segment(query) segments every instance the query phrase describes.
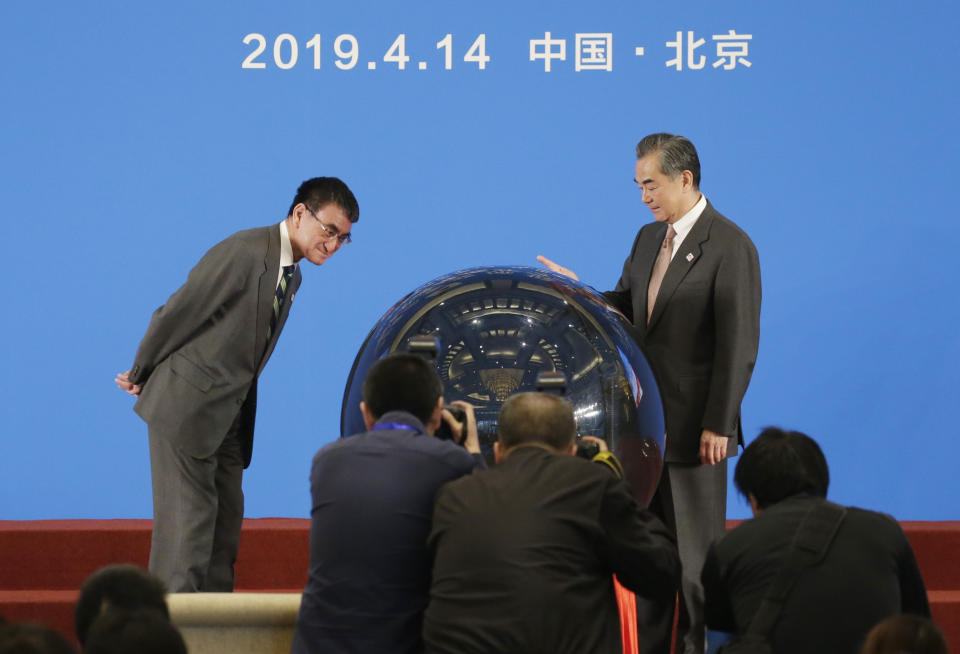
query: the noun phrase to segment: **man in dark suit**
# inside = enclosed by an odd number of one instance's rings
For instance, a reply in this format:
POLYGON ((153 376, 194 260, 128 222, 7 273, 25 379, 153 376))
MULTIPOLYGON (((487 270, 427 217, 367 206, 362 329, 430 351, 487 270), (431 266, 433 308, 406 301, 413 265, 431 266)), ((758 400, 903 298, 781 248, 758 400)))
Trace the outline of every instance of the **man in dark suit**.
POLYGON ((154 313, 131 369, 116 376, 118 387, 139 399, 134 408, 148 424, 154 509, 154 519, 149 568, 172 592, 231 591, 243 514, 242 471, 249 465, 252 452, 258 376, 273 350, 301 280, 298 262, 304 258, 319 266, 350 241, 351 226, 358 220, 358 206, 352 191, 338 178, 320 177, 305 181, 299 188, 284 222, 239 232, 212 247, 190 272, 186 282, 154 313))
MULTIPOLYGON (((710 547, 702 575, 705 592, 706 623, 714 631, 745 635, 771 587, 775 584, 794 543, 804 542, 808 553, 824 524, 812 512, 831 505, 826 499, 829 482, 828 465, 817 443, 804 434, 768 427, 746 448, 737 466, 734 479, 737 488, 750 502, 754 515, 710 547)), ((905 612, 930 617, 930 610, 925 586, 908 539, 897 522, 889 515, 848 507, 821 559, 803 568, 788 591, 766 640, 776 654, 837 654, 857 652, 872 626, 888 616, 905 612)))
POLYGON ((613 574, 627 588, 642 596, 661 599, 674 595, 680 566, 673 537, 656 517, 638 506, 623 481, 613 473, 620 465, 597 465, 575 456, 576 424, 571 406, 558 396, 540 393, 520 393, 506 400, 498 418, 498 440, 493 448, 498 465, 447 484, 438 492, 429 543, 435 554, 430 600, 424 618, 424 640, 427 653, 466 654, 497 652, 529 652, 619 654, 622 648, 613 574))
MULTIPOLYGON (((700 192, 700 162, 694 145, 684 137, 661 133, 645 137, 637 144, 635 180, 655 221, 640 229, 615 290, 604 296, 633 322, 636 337, 657 376, 665 411, 666 443, 663 474, 650 508, 676 531, 683 569, 677 651, 698 654, 704 650, 703 594, 699 576, 709 544, 724 533, 726 510, 726 457, 735 455, 743 439, 739 409, 752 373, 758 349, 761 288, 758 256, 752 241, 739 227, 716 211, 700 192)), ((639 602, 641 652, 669 652, 674 602, 659 605, 639 602)), ((540 256, 553 271, 577 278, 573 272, 540 256)))

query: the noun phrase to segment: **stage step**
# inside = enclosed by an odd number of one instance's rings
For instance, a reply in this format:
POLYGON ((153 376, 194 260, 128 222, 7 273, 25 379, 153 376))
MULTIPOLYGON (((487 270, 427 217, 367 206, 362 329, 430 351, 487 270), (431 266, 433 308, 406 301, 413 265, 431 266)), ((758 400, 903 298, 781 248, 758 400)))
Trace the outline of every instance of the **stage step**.
MULTIPOLYGON (((88 576, 101 567, 111 563, 131 563, 147 567, 152 520, 51 520, 47 521, 0 521, 0 590, 25 590, 35 588, 54 590, 76 590, 88 576)), ((309 519, 270 518, 244 520, 236 569, 236 589, 241 590, 266 590, 304 588, 309 557, 309 519)))
MULTIPOLYGON (((148 558, 151 520, 84 520, 0 521, 0 589, 11 590, 38 588, 54 590, 76 589, 89 574, 108 563, 127 562, 145 566, 148 558)), ((305 582, 308 562, 309 520, 286 518, 244 519, 237 570, 237 589, 262 590, 302 587, 305 582)), ((960 590, 960 521, 945 522, 901 522, 910 540, 929 590, 960 590)))
POLYGON ((167 600, 172 620, 180 630, 191 654, 289 654, 302 593, 298 591, 293 593, 214 593, 170 594, 167 600))
MULTIPOLYGON (((73 608, 81 582, 94 571, 107 564, 125 562, 146 566, 149 552, 151 520, 57 520, 53 521, 0 521, 0 614, 13 621, 37 621, 49 624, 73 638, 73 608)), ((309 555, 309 519, 270 518, 244 520, 235 580, 238 592, 299 593, 305 585, 309 555)), ((954 651, 960 652, 960 522, 901 522, 911 542, 928 589, 934 617, 945 633, 954 651)))

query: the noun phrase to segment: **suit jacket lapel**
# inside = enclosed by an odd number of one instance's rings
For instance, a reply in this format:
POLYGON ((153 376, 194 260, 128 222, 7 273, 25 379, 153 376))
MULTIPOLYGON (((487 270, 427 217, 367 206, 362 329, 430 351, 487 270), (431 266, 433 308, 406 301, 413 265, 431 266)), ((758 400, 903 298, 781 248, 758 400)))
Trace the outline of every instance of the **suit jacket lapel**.
POLYGON ((258 375, 266 359, 263 355, 267 347, 267 331, 269 327, 275 293, 280 262, 280 234, 279 225, 267 227, 267 246, 264 258, 264 268, 259 279, 256 324, 256 336, 253 362, 256 362, 258 375))
POLYGON ((663 314, 670 299, 682 281, 699 259, 702 253, 702 244, 708 240, 714 212, 712 208, 708 203, 705 209, 683 241, 668 267, 657 296, 653 310, 647 329, 652 329, 663 314))

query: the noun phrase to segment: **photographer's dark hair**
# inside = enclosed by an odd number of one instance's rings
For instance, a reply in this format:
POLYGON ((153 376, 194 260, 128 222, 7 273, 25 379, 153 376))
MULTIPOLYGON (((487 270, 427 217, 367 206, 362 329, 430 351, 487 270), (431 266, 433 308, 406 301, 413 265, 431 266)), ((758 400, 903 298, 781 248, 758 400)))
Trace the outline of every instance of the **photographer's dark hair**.
POLYGON ((77 638, 81 645, 85 643, 89 629, 98 616, 107 611, 119 610, 153 609, 165 618, 170 619, 165 597, 167 593, 162 582, 146 570, 138 566, 130 564, 112 564, 97 570, 83 582, 74 612, 74 621, 77 638))
POLYGON ((658 153, 661 172, 672 179, 685 170, 691 171, 695 188, 699 189, 701 176, 699 158, 696 150, 692 143, 686 137, 665 133, 659 133, 646 136, 636 145, 636 158, 640 159, 649 154, 658 153))
POLYGON ((28 623, 8 623, 0 620, 0 654, 76 654, 76 649, 59 633, 47 625, 28 623))
POLYGON ((804 493, 820 497, 826 497, 829 481, 829 472, 826 460, 818 444, 811 437, 796 431, 787 431, 769 426, 745 449, 737 464, 734 476, 734 482, 739 492, 745 496, 753 494, 760 508, 765 508, 793 495, 804 493))
POLYGON ((358 203, 353 193, 343 181, 335 177, 316 177, 305 181, 300 185, 288 211, 287 216, 291 215, 295 206, 300 203, 304 203, 315 214, 328 204, 333 203, 342 208, 351 222, 356 223, 359 218, 359 210, 358 203))
POLYGON ((370 412, 378 419, 387 412, 397 410, 409 412, 425 423, 432 414, 443 391, 442 383, 433 365, 421 356, 408 353, 394 353, 376 362, 370 369, 363 384, 363 399, 370 412))
POLYGON ((154 610, 143 609, 134 611, 111 611, 104 614, 93 623, 83 650, 84 654, 187 654, 186 645, 178 629, 168 620, 154 610))
POLYGON ((910 614, 902 614, 887 617, 870 630, 859 654, 948 654, 948 649, 944 636, 936 624, 930 619, 922 616, 910 614))
POLYGON ((523 444, 534 443, 543 443, 556 450, 561 451, 570 447, 576 438, 576 425, 572 407, 568 401, 554 394, 548 393, 527 392, 513 395, 508 398, 501 408, 498 419, 498 437, 503 447, 507 449, 523 444))

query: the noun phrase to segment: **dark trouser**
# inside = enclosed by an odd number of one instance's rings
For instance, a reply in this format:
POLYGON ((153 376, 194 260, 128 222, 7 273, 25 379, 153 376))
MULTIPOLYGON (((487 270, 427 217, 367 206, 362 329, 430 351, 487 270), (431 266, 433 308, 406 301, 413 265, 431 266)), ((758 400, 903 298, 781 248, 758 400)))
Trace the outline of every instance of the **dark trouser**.
POLYGON ((241 485, 243 468, 242 450, 235 430, 233 426, 215 453, 203 459, 193 457, 181 451, 166 434, 153 428, 149 429, 154 516, 149 569, 165 583, 169 592, 228 592, 233 590, 234 572, 243 517, 244 499, 241 485))
MULTIPOLYGON (((725 533, 727 465, 725 460, 713 466, 697 464, 666 463, 658 488, 650 504, 650 509, 676 533, 682 573, 679 601, 676 653, 703 654, 705 647, 704 601, 700 577, 707 551, 711 542, 725 533)), ((654 602, 638 597, 639 651, 643 654, 668 654, 674 618, 675 599, 662 603, 654 602)))

